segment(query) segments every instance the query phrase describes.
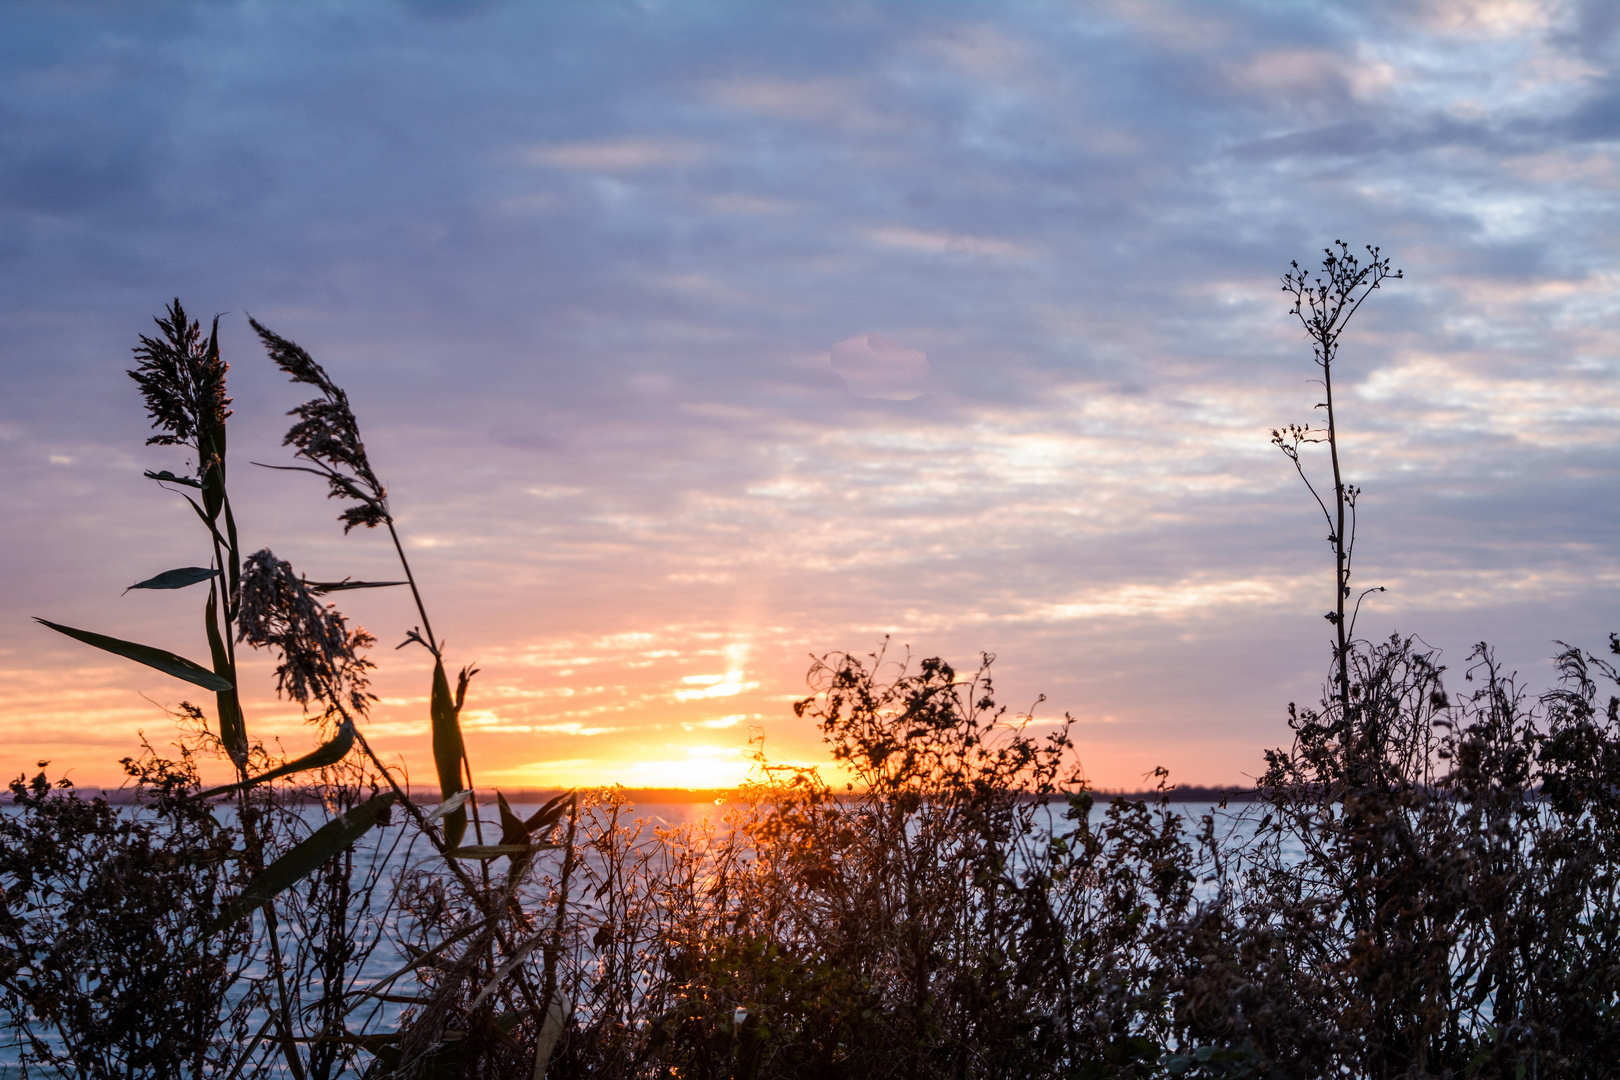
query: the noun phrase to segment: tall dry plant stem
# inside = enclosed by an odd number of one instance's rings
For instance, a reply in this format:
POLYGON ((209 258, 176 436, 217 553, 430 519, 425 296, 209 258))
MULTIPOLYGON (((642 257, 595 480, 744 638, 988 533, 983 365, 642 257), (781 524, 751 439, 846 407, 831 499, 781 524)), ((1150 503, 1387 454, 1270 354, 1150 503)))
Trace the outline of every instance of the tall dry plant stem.
MULTIPOLYGON (((299 418, 283 440, 306 465, 265 467, 310 473, 328 482, 328 497, 352 500, 339 516, 346 533, 357 526, 386 527, 420 618, 420 626, 409 631, 400 647, 415 642, 428 650, 435 662, 430 702, 435 760, 443 796, 448 799, 458 790, 474 790, 474 780, 459 723, 459 714, 475 667, 462 668, 453 698, 443 664, 443 643, 435 636, 414 571, 409 562, 388 503, 387 490, 372 467, 347 395, 305 349, 250 318, 250 322, 275 364, 295 382, 315 387, 321 395, 295 407, 289 415, 299 418)), ((446 834, 451 848, 457 845, 465 825, 466 811, 460 809, 446 818, 446 834)), ((482 844, 483 832, 477 799, 470 800, 475 836, 482 844)), ((399 583, 339 583, 344 588, 399 583)))
POLYGON ((405 553, 392 516, 386 516, 386 526, 402 568, 406 576, 421 622, 427 648, 438 659, 442 659, 439 643, 435 636, 413 571, 405 553))
POLYGON ((1402 270, 1391 270, 1389 258, 1380 258, 1380 248, 1368 245, 1365 264, 1341 240, 1325 250, 1321 269, 1313 273, 1292 262, 1290 271, 1282 277, 1282 290, 1294 298, 1290 313, 1298 318, 1313 346, 1313 360, 1321 371, 1324 401, 1315 406, 1326 411, 1326 429, 1294 424, 1271 432, 1271 439, 1290 459, 1326 518, 1335 564, 1335 607, 1325 616, 1335 629, 1336 692, 1347 716, 1350 702, 1350 650, 1361 599, 1382 587, 1365 590, 1347 615, 1356 532, 1356 503, 1362 489, 1346 483, 1341 464, 1333 382, 1333 366, 1345 328, 1367 298, 1388 278, 1402 279, 1402 270), (1308 477, 1299 453, 1301 445, 1327 443, 1333 480, 1331 507, 1308 477))
MULTIPOLYGON (((160 432, 148 438, 147 445, 183 446, 195 452, 195 476, 179 476, 167 471, 145 473, 150 478, 177 487, 210 533, 214 572, 205 606, 205 635, 210 647, 213 673, 229 685, 216 690, 220 739, 238 775, 237 802, 252 867, 262 871, 264 844, 247 805, 249 741, 238 689, 234 630, 240 613, 241 553, 226 481, 227 421, 232 412, 226 386, 228 367, 219 354, 217 315, 205 342, 199 321, 189 319, 177 297, 164 316, 155 320, 161 333, 155 338, 142 335, 135 351, 137 367, 129 373, 141 390, 152 424, 160 432), (185 493, 184 488, 195 489, 197 498, 185 493)), ((303 1080, 303 1072, 292 1042, 293 1031, 275 911, 267 906, 264 913, 276 989, 281 1044, 294 1077, 303 1080)))

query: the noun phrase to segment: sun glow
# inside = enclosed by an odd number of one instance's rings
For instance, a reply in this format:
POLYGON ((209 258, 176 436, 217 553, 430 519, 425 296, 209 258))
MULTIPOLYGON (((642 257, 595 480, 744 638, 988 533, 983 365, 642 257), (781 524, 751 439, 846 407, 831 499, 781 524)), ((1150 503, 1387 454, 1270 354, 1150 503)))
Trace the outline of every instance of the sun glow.
POLYGON ((745 644, 737 644, 726 647, 725 654, 731 665, 725 674, 700 674, 684 676, 681 681, 690 689, 676 690, 673 695, 675 701, 680 702, 735 696, 744 692, 757 689, 760 684, 756 681, 746 681, 742 662, 748 654, 749 646, 745 644))

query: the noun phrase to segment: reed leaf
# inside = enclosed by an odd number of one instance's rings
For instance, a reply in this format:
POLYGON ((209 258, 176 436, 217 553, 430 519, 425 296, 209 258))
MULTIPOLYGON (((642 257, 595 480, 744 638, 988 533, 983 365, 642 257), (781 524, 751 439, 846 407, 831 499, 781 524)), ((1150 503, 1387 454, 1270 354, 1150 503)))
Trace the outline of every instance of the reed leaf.
POLYGON ((558 848, 562 845, 497 844, 493 845, 471 845, 452 847, 445 852, 446 857, 482 861, 490 860, 504 856, 525 856, 534 851, 558 848))
POLYGON ((443 802, 431 812, 427 816, 425 820, 431 822, 438 820, 462 807, 469 797, 474 793, 470 790, 462 790, 443 802))
POLYGON ((303 771, 327 767, 341 761, 353 747, 357 735, 352 719, 345 719, 332 739, 305 755, 245 781, 217 787, 200 793, 198 798, 204 798, 251 787, 277 778, 303 771))
MULTIPOLYGON (((463 747, 457 708, 451 693, 442 660, 436 657, 430 702, 432 744, 436 769, 441 788, 441 799, 448 800, 462 789, 461 774, 463 747)), ((444 817, 445 845, 451 848, 457 847, 465 832, 467 816, 465 808, 457 808, 444 817)))
POLYGON ((572 1010, 572 1005, 559 987, 548 1003, 539 1027, 532 1075, 534 1080, 544 1080, 552 1054, 566 1027, 572 1010))
POLYGON ((522 854, 513 854, 510 858, 511 873, 514 879, 520 876, 529 863, 532 850, 528 828, 523 820, 512 811, 504 795, 497 791, 497 800, 502 831, 500 846, 522 847, 522 854))
POLYGON ((348 579, 335 582, 306 582, 307 588, 313 593, 324 595, 332 592, 408 585, 409 581, 352 581, 348 579))
POLYGON ((233 689, 232 683, 194 662, 165 650, 59 624, 37 617, 36 621, 58 632, 108 652, 125 657, 209 690, 226 691, 233 689))
POLYGON ((493 976, 482 988, 466 1008, 467 1012, 471 1013, 515 971, 519 968, 533 949, 544 942, 548 935, 548 930, 533 935, 514 949, 493 976))
MULTIPOLYGON (((236 692, 230 689, 216 693, 216 702, 221 740, 232 760, 240 764, 246 762, 248 750, 245 722, 236 692)), ((234 682, 234 667, 218 622, 218 596, 216 587, 211 584, 205 609, 205 629, 215 673, 228 682, 234 682)))
POLYGON ((526 848, 528 841, 528 830, 523 820, 517 817, 503 794, 497 792, 497 802, 499 817, 502 827, 502 844, 523 844, 526 848))
POLYGON ((197 567, 183 567, 166 571, 127 587, 126 592, 136 589, 163 590, 171 590, 183 588, 217 576, 220 572, 216 569, 197 567))
POLYGON ((533 833, 549 827, 558 821, 575 793, 575 788, 551 799, 525 821, 524 826, 528 833, 533 833))
POLYGON ((144 476, 159 482, 174 483, 195 488, 201 488, 201 482, 193 478, 178 476, 168 470, 159 471, 145 471, 144 476))
POLYGON ((389 791, 375 796, 328 822, 310 836, 287 851, 253 879, 242 893, 227 904, 205 933, 211 935, 250 915, 357 841, 377 823, 380 816, 395 800, 395 792, 389 791))
POLYGON ((202 505, 188 495, 181 493, 183 498, 189 503, 204 526, 208 529, 213 540, 223 548, 233 552, 237 550, 232 541, 219 531, 215 518, 211 518, 202 505))

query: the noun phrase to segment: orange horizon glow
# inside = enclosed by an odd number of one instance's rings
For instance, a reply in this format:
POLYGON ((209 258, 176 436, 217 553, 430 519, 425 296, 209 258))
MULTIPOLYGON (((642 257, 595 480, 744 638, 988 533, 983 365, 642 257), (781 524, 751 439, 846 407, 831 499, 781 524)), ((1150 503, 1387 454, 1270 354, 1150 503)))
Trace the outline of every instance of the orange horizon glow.
MULTIPOLYGON (((803 671, 790 664, 765 665, 751 642, 709 643, 689 651, 663 648, 658 635, 639 634, 597 641, 602 653, 588 656, 567 648, 531 649, 482 661, 461 719, 474 777, 479 789, 599 788, 727 790, 758 776, 755 753, 762 748, 771 764, 815 768, 830 785, 841 786, 848 780, 809 721, 795 717, 790 705, 807 694, 803 671), (582 667, 594 678, 576 679, 582 667)), ((118 788, 127 782, 118 760, 137 754, 143 734, 159 755, 173 756, 179 729, 165 710, 191 699, 211 715, 212 697, 146 669, 68 642, 52 651, 52 658, 80 663, 31 672, 10 668, 0 674, 13 716, 58 709, 53 726, 11 724, 6 778, 37 772, 37 760, 50 760, 49 777, 69 776, 80 787, 118 788)), ((384 761, 401 766, 415 789, 433 786, 425 665, 415 656, 396 660, 384 654, 373 687, 379 698, 361 729, 384 761)), ((287 758, 306 752, 318 741, 314 726, 297 706, 264 694, 273 685, 266 657, 249 654, 240 657, 249 733, 287 758)), ((1094 784, 1123 789, 1139 788, 1141 776, 1084 753, 1085 771, 1094 784)), ((204 783, 227 782, 232 772, 223 759, 202 762, 204 783)), ((1035 734, 1049 730, 1062 714, 1037 716, 1035 734)))

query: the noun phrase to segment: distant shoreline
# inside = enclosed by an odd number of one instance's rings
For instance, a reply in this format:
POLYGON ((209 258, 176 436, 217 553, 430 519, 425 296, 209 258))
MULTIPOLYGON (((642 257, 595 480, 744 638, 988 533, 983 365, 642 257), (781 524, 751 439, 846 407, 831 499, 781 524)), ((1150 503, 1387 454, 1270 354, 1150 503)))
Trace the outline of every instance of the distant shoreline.
MULTIPOLYGON (((1254 788, 1229 788, 1189 785, 1172 788, 1164 792, 1155 790, 1091 789, 1094 801, 1100 805, 1119 800, 1134 802, 1158 802, 1162 797, 1173 803, 1251 802, 1258 796, 1254 788)), ((620 793, 630 804, 690 804, 713 803, 748 797, 745 789, 621 788, 620 793)), ((520 788, 500 791, 512 804, 532 804, 543 803, 572 789, 552 788, 520 788)), ((112 805, 133 805, 138 801, 133 790, 128 788, 108 789, 87 786, 68 789, 85 798, 103 797, 112 805)), ((436 805, 440 800, 432 790, 413 793, 413 801, 423 805, 436 805)), ((496 789, 479 789, 478 800, 481 805, 495 803, 496 789)), ((602 787, 579 790, 607 790, 602 787)), ((13 805, 1 799, 0 805, 13 805)))

